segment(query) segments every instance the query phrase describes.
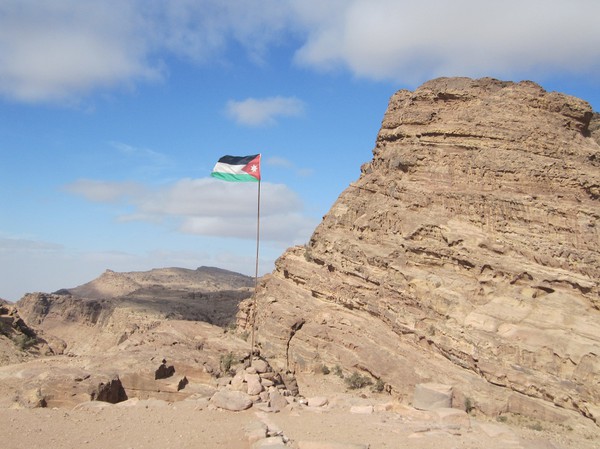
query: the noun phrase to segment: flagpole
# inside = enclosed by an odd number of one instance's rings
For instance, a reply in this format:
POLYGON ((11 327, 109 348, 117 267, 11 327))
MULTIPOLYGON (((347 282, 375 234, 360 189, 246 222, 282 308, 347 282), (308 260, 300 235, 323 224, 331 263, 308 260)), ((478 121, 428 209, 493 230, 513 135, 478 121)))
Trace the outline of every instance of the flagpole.
POLYGON ((256 325, 257 305, 257 300, 256 296, 258 283, 259 261, 259 252, 260 230, 260 205, 261 185, 261 181, 259 177, 258 182, 257 209, 256 253, 255 266, 255 282, 252 306, 252 316, 251 345, 250 364, 252 365, 255 347, 255 329, 256 325))

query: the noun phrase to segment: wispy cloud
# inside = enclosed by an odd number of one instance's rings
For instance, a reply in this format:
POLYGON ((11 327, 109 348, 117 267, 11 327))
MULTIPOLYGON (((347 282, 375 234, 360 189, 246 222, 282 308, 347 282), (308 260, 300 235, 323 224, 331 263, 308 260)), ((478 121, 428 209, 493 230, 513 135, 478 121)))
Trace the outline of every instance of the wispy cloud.
POLYGON ((134 146, 123 142, 112 141, 108 143, 121 154, 128 163, 134 163, 135 171, 147 174, 155 175, 163 170, 173 168, 175 165, 171 158, 165 154, 145 147, 134 146))
POLYGON ((284 158, 277 156, 272 156, 265 159, 264 164, 275 167, 293 171, 296 175, 302 177, 306 177, 310 176, 314 173, 314 169, 310 168, 299 168, 294 164, 290 161, 284 158))
POLYGON ((83 197, 88 200, 94 202, 103 202, 114 203, 125 200, 132 197, 139 197, 144 195, 146 190, 141 184, 129 181, 125 182, 112 182, 84 179, 80 179, 63 187, 68 192, 83 197))
POLYGON ((256 126, 271 125, 275 124, 278 117, 290 117, 302 115, 305 107, 303 102, 297 98, 276 96, 262 99, 249 98, 241 101, 236 101, 232 100, 227 103, 226 110, 228 116, 240 124, 248 126, 256 126))
MULTIPOLYGON (((126 205, 131 208, 131 212, 117 217, 120 222, 135 221, 145 221, 155 223, 171 223, 175 221, 179 232, 210 236, 250 239, 255 238, 257 208, 256 187, 254 183, 242 184, 221 182, 208 178, 201 179, 183 179, 177 182, 152 189, 139 183, 89 180, 79 180, 64 187, 68 192, 81 196, 90 201, 126 205)), ((316 226, 317 220, 304 214, 302 200, 285 185, 263 182, 261 188, 261 219, 262 235, 265 240, 284 243, 288 246, 306 241, 316 226)))

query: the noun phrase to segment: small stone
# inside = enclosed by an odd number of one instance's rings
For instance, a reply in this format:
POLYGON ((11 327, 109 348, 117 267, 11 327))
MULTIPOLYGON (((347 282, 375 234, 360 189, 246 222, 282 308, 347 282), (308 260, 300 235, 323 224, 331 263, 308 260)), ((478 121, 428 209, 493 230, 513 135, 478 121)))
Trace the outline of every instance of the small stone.
POLYGON ((328 404, 328 399, 325 397, 313 397, 307 399, 307 405, 310 407, 322 407, 328 404))
POLYGON ((269 437, 261 439, 252 444, 252 449, 288 449, 283 440, 282 436, 272 436, 274 437, 269 437))

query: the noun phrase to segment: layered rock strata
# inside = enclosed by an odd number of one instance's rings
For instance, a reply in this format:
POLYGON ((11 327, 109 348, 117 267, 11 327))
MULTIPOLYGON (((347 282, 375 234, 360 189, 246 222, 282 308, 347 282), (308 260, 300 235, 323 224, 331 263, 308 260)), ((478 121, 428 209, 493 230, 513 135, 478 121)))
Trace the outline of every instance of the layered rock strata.
MULTIPOLYGON (((533 82, 512 83, 489 79, 434 79, 412 92, 403 89, 392 96, 370 162, 362 166, 360 178, 343 192, 305 246, 290 248, 277 262, 275 271, 264 279, 257 296, 257 339, 261 354, 281 369, 308 370, 320 365, 339 366, 346 372, 359 370, 385 382, 388 390, 407 398, 417 383, 435 382, 454 386, 453 407, 469 406, 491 414, 511 411, 560 420, 560 410, 572 410, 600 422, 600 151, 597 116, 586 101, 545 90, 533 82)), ((238 315, 239 326, 249 327, 253 310, 248 300, 238 315)))

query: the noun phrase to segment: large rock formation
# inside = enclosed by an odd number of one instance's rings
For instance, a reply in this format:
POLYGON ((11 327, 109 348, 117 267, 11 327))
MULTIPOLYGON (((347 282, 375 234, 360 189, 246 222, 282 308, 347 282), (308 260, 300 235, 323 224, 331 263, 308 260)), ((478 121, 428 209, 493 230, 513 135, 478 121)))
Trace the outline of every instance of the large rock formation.
POLYGON ((210 267, 201 267, 196 270, 177 268, 154 269, 146 272, 130 272, 120 273, 108 270, 96 279, 81 286, 69 289, 63 289, 53 294, 33 293, 25 295, 17 304, 21 317, 42 334, 56 353, 87 354, 107 350, 127 340, 132 334, 147 331, 163 320, 184 320, 201 321, 225 327, 234 321, 239 302, 251 295, 254 279, 241 274, 210 267))
MULTIPOLYGON (((464 404, 490 414, 511 411, 560 421, 561 411, 574 410, 600 423, 600 154, 598 118, 584 100, 544 90, 533 82, 512 83, 494 80, 457 78, 432 80, 413 92, 402 90, 391 97, 371 160, 362 167, 360 178, 342 193, 305 247, 290 248, 277 262, 275 271, 263 280, 257 298, 257 341, 262 354, 283 370, 307 370, 323 364, 361 371, 384 381, 392 392, 409 399, 416 383, 433 382, 454 386, 454 407, 464 404)), ((253 304, 248 300, 238 315, 239 326, 249 327, 253 304)))

